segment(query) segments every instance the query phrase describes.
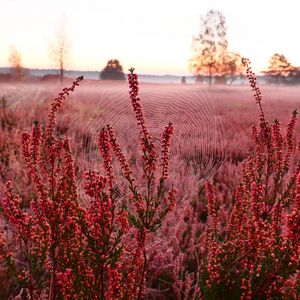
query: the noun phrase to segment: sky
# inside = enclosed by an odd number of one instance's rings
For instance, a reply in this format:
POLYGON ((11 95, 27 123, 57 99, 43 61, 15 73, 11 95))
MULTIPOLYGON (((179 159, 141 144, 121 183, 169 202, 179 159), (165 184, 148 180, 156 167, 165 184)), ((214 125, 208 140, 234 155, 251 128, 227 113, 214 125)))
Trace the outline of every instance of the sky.
POLYGON ((211 9, 220 10, 226 18, 229 50, 238 52, 252 61, 253 68, 257 72, 267 68, 269 59, 273 53, 284 54, 293 65, 300 66, 300 27, 299 18, 300 0, 271 1, 253 0, 146 0, 4 0, 0 0, 0 67, 9 66, 8 57, 12 46, 17 48, 22 57, 22 63, 24 67, 33 68, 52 68, 56 67, 49 54, 49 45, 53 44, 58 31, 63 27, 70 46, 66 69, 101 71, 105 66, 108 60, 114 58, 119 60, 125 70, 133 66, 139 74, 156 74, 189 75, 188 62, 192 55, 192 39, 199 31, 201 18, 211 9))

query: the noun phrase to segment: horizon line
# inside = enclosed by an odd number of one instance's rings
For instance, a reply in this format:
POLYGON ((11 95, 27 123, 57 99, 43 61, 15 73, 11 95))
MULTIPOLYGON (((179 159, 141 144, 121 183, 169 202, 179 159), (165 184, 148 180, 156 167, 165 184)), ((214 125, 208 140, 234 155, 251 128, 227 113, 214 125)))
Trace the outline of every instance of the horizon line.
MULTIPOLYGON (((165 73, 165 74, 145 73, 136 73, 140 76, 163 76, 182 77, 194 77, 197 75, 187 74, 171 74, 165 73)), ((59 72, 60 69, 54 68, 43 68, 33 67, 35 68, 24 67, 25 70, 30 70, 47 71, 55 71, 59 72)), ((69 69, 65 69, 64 72, 79 72, 77 73, 84 72, 88 72, 99 73, 102 71, 94 70, 87 70, 69 69)), ((260 76, 265 76, 264 73, 264 71, 258 71, 260 72, 255 72, 255 75, 260 76)), ((1 67, 0 65, 0 70, 3 69, 11 69, 11 67, 1 67)), ((124 72, 124 74, 129 74, 128 72, 124 72)), ((244 73, 243 76, 246 76, 244 73)), ((236 76, 240 76, 238 75, 233 75, 236 76)))

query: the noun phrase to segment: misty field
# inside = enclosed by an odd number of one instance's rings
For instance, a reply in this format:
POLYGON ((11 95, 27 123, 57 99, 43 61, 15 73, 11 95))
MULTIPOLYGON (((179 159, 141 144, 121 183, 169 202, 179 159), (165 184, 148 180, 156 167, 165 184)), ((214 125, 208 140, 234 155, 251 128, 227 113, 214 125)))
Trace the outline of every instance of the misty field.
POLYGON ((255 99, 249 85, 215 85, 208 89, 206 85, 137 83, 137 78, 131 73, 129 88, 127 82, 80 80, 74 85, 68 78, 63 85, 72 88, 61 93, 62 85, 51 82, 0 82, 0 196, 1 200, 0 271, 0 299, 297 299, 300 294, 300 144, 298 140, 300 128, 295 110, 300 107, 300 86, 261 86, 262 98, 255 99))

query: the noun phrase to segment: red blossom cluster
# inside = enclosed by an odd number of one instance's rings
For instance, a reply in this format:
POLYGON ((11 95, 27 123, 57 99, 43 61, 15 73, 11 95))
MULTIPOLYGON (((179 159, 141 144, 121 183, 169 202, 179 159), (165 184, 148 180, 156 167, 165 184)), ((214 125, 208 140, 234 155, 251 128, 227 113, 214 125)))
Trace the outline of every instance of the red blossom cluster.
POLYGON ((162 141, 161 160, 162 173, 161 180, 163 180, 167 179, 169 172, 170 149, 172 134, 173 136, 173 128, 172 123, 169 123, 169 125, 165 127, 165 129, 163 133, 162 141))
POLYGON ((261 103, 262 101, 262 94, 258 86, 257 85, 257 79, 254 72, 252 70, 250 64, 251 64, 249 59, 247 58, 242 58, 242 63, 245 68, 246 66, 246 74, 249 80, 250 88, 251 86, 253 93, 254 91, 254 97, 256 102, 259 106, 260 110, 260 116, 263 120, 264 118, 264 114, 261 103))

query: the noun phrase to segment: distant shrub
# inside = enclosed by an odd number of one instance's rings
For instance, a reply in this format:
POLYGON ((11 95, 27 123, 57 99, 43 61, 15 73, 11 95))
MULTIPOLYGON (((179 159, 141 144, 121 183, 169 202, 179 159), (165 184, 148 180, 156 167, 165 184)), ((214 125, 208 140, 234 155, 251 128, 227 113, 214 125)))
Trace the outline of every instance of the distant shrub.
POLYGON ((45 74, 47 75, 43 75, 41 78, 42 81, 57 81, 61 79, 60 75, 54 74, 45 74))
POLYGON ((125 75, 123 71, 123 68, 119 61, 116 59, 112 59, 108 61, 106 66, 100 73, 100 79, 105 80, 126 80, 125 75))

